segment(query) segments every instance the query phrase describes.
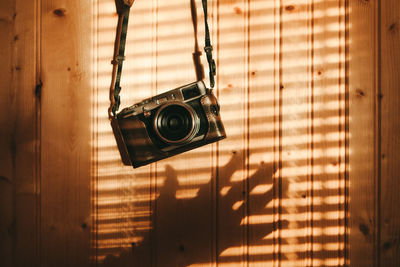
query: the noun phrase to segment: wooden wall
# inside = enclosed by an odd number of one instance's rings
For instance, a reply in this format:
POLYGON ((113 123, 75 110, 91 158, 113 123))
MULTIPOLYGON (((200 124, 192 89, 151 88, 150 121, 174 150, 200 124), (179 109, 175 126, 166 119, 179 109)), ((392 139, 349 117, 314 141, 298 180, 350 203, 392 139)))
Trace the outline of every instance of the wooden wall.
POLYGON ((91 3, 78 1, 2 1, 0 5, 1 43, 1 121, 1 214, 1 266, 87 266, 90 261, 90 187, 91 175, 90 118, 92 89, 91 24, 93 15, 91 3))
POLYGON ((349 208, 350 244, 354 244, 350 251, 350 260, 367 266, 372 263, 376 266, 396 266, 400 264, 399 249, 399 212, 397 207, 400 201, 398 192, 399 186, 399 137, 400 130, 398 117, 400 109, 398 105, 400 80, 399 71, 400 56, 399 52, 400 34, 399 30, 400 16, 400 6, 398 1, 357 1, 351 4, 350 23, 349 67, 350 125, 350 203, 349 208))
MULTIPOLYGON (((74 1, 60 0, 10 1, 0 2, 1 107, 0 120, 0 266, 343 266, 398 266, 400 262, 399 181, 399 87, 400 7, 397 1, 293 0, 260 1, 238 0, 209 1, 209 20, 217 65, 217 93, 228 139, 137 169, 122 165, 107 117, 108 95, 116 20, 115 6, 113 0, 74 1)), ((122 107, 193 81, 203 76, 208 84, 208 67, 202 54, 204 73, 196 72, 193 57, 197 40, 201 51, 204 44, 203 18, 200 0, 136 1, 131 12, 122 83, 122 107)))

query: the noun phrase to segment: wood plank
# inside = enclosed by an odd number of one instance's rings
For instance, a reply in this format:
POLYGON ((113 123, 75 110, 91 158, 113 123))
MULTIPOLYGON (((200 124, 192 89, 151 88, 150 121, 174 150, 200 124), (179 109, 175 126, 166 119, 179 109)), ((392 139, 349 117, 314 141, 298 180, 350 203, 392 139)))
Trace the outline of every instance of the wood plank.
POLYGON ((281 152, 280 148, 281 140, 281 87, 280 80, 281 82, 281 68, 280 70, 281 63, 282 37, 282 10, 280 1, 275 1, 274 4, 274 147, 273 151, 274 155, 274 167, 273 186, 274 184, 273 193, 273 198, 272 203, 274 226, 275 230, 272 237, 273 241, 273 266, 275 267, 280 265, 281 251, 281 240, 282 224, 280 224, 281 218, 280 210, 281 200, 281 189, 282 181, 280 173, 281 166, 280 159, 281 152))
POLYGON ((91 76, 91 33, 92 8, 89 2, 59 0, 55 1, 42 1, 41 12, 42 20, 41 47, 43 84, 41 102, 41 178, 41 256, 43 265, 56 266, 77 266, 89 264, 90 245, 89 241, 91 220, 90 215, 90 159, 91 155, 90 138, 91 76))
POLYGON ((311 128, 312 160, 313 169, 311 187, 313 200, 311 204, 313 234, 311 255, 313 264, 320 265, 344 266, 345 228, 344 222, 345 210, 345 175, 344 171, 346 166, 345 157, 345 93, 345 30, 344 24, 345 16, 343 2, 339 1, 324 1, 322 2, 313 2, 311 7, 313 20, 311 37, 312 41, 310 78, 312 98, 311 116, 312 122, 311 128))
POLYGON ((280 128, 279 159, 279 172, 280 184, 279 195, 280 201, 279 210, 281 220, 286 220, 287 224, 280 232, 280 248, 278 257, 281 264, 296 265, 312 265, 312 251, 314 243, 312 239, 314 228, 312 222, 312 207, 314 199, 312 193, 312 181, 315 166, 312 161, 313 152, 312 147, 312 129, 313 119, 311 115, 312 93, 310 85, 310 73, 312 46, 311 38, 312 30, 311 24, 312 18, 311 1, 297 1, 295 5, 292 1, 281 1, 281 36, 279 75, 279 105, 280 109, 279 118, 280 128))
POLYGON ((32 265, 39 265, 40 259, 39 251, 40 247, 40 175, 40 93, 41 86, 40 67, 40 2, 34 1, 27 3, 24 1, 16 1, 15 35, 17 39, 14 45, 16 53, 15 60, 16 69, 20 65, 20 70, 15 73, 14 82, 18 98, 16 108, 18 110, 15 122, 21 123, 16 128, 14 135, 17 144, 15 166, 17 166, 15 175, 16 189, 15 201, 16 205, 16 240, 14 265, 19 266, 32 265))
POLYGON ((38 265, 39 261, 37 250, 38 234, 38 201, 39 197, 38 184, 38 173, 37 158, 39 145, 37 127, 38 120, 37 113, 38 103, 34 93, 38 82, 37 63, 37 10, 37 1, 26 4, 22 7, 22 1, 7 1, 0 4, 0 33, 2 41, 1 56, 4 60, 0 74, 2 82, 1 97, 2 116, 0 122, 3 126, 1 133, 0 173, 2 186, 2 192, 4 213, 2 229, 2 242, 9 243, 1 250, 7 254, 1 256, 1 265, 8 266, 23 266, 31 264, 38 265))
POLYGON ((400 212, 397 204, 400 203, 400 198, 399 194, 400 186, 399 178, 400 170, 400 144, 399 140, 400 130, 400 120, 399 122, 400 110, 399 104, 400 96, 399 90, 400 82, 400 54, 399 50, 400 44, 400 2, 394 0, 380 2, 381 7, 380 12, 380 38, 381 43, 380 50, 380 85, 381 90, 378 96, 380 99, 380 128, 381 146, 378 156, 380 163, 381 194, 380 211, 380 266, 400 266, 400 212))
POLYGON ((218 163, 216 191, 216 198, 217 261, 218 266, 245 266, 248 258, 247 218, 246 217, 248 208, 247 197, 248 193, 247 189, 248 175, 247 159, 248 151, 248 131, 247 124, 249 116, 247 103, 248 99, 248 25, 249 6, 247 1, 242 0, 238 1, 218 1, 217 20, 218 25, 217 64, 217 75, 218 79, 217 90, 221 107, 221 114, 227 134, 227 139, 222 141, 218 144, 218 163))
POLYGON ((277 19, 274 12, 279 9, 273 1, 251 1, 249 11, 249 68, 248 72, 249 90, 248 106, 249 110, 249 169, 250 175, 248 183, 248 209, 247 219, 249 235, 249 249, 248 254, 249 266, 273 266, 278 263, 274 250, 275 246, 278 242, 277 236, 278 218, 274 205, 277 199, 275 195, 279 190, 274 174, 275 164, 274 151, 276 129, 278 118, 275 112, 275 87, 275 69, 276 49, 275 42, 280 38, 275 34, 277 19))
POLYGON ((349 260, 351 265, 379 265, 377 260, 378 254, 378 214, 376 209, 378 202, 378 189, 376 154, 376 140, 377 123, 375 115, 376 99, 378 85, 376 77, 377 69, 376 61, 377 57, 377 34, 375 25, 378 25, 377 10, 377 1, 349 1, 350 19, 349 33, 350 37, 349 51, 350 55, 349 74, 350 127, 349 132, 350 138, 350 170, 349 177, 350 181, 349 196, 350 201, 349 206, 349 230, 350 234, 349 241, 349 260))
POLYGON ((2 41, 0 45, 0 55, 4 62, 0 67, 0 78, 3 82, 0 86, 0 105, 1 109, 0 122, 2 126, 0 132, 0 192, 1 200, 0 212, 1 216, 0 225, 0 265, 8 266, 12 266, 15 239, 15 235, 9 233, 13 226, 15 205, 14 200, 14 187, 15 179, 13 171, 14 155, 15 152, 11 145, 13 137, 13 127, 15 114, 15 110, 13 107, 14 89, 12 85, 14 68, 13 70, 13 46, 14 23, 13 15, 15 11, 14 1, 9 1, 0 3, 0 37, 2 41), (11 112, 12 116, 9 116, 11 112))

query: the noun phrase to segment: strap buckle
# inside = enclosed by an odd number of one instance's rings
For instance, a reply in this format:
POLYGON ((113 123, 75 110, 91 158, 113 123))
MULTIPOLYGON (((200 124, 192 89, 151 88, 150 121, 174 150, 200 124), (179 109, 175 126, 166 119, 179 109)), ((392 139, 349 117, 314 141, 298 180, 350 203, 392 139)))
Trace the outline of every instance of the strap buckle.
POLYGON ((209 46, 205 46, 204 49, 207 55, 212 53, 213 49, 213 46, 211 45, 207 45, 209 46))
POLYGON ((204 47, 205 53, 206 51, 207 60, 209 65, 210 77, 210 87, 213 88, 215 83, 214 77, 216 74, 216 65, 214 60, 212 57, 212 52, 213 48, 212 45, 208 45, 204 47))
POLYGON ((210 67, 210 71, 214 77, 216 74, 216 64, 214 60, 215 59, 211 59, 211 61, 209 63, 210 67))
POLYGON ((111 60, 111 64, 114 65, 121 63, 125 60, 125 56, 121 55, 116 56, 115 58, 111 60))
POLYGON ((116 86, 114 90, 114 98, 115 102, 113 108, 113 110, 114 116, 116 112, 119 108, 120 104, 120 94, 119 96, 121 89, 121 87, 120 86, 116 86))

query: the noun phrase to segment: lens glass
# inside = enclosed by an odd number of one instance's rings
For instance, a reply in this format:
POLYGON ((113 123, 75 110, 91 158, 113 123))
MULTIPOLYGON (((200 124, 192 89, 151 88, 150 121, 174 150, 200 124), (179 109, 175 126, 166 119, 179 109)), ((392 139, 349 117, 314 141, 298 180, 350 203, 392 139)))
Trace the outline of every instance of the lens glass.
POLYGON ((169 105, 161 109, 156 118, 156 129, 163 139, 168 142, 175 142, 173 143, 184 142, 188 138, 189 138, 193 130, 193 116, 191 112, 185 106, 181 105, 177 105, 169 105))

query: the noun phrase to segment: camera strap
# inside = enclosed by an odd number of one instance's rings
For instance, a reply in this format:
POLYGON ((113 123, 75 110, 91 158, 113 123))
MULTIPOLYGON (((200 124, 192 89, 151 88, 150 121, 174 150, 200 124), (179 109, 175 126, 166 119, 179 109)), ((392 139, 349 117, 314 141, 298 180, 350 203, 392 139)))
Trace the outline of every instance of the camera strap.
POLYGON ((110 89, 110 106, 108 110, 109 119, 114 118, 119 108, 120 104, 120 98, 119 94, 121 90, 120 83, 121 76, 123 63, 125 56, 124 56, 126 40, 128 24, 130 8, 134 1, 129 1, 115 0, 118 16, 118 20, 116 37, 114 45, 114 51, 113 58, 111 62, 113 66, 112 73, 112 79, 110 89))
POLYGON ((202 0, 202 4, 204 13, 205 31, 205 45, 204 50, 205 50, 208 63, 209 67, 209 75, 210 85, 211 89, 214 88, 215 82, 214 76, 216 75, 216 65, 214 60, 212 56, 212 52, 213 48, 211 44, 210 35, 209 30, 207 16, 208 18, 207 9, 207 0, 202 0))
MULTIPOLYGON (((118 21, 116 37, 114 45, 114 54, 111 63, 113 65, 112 74, 112 79, 110 89, 110 106, 108 110, 109 119, 113 119, 115 117, 120 105, 120 93, 121 89, 120 84, 123 62, 125 59, 125 55, 124 57, 127 32, 130 8, 135 0, 115 0, 118 16, 118 21)), ((212 55, 213 48, 211 44, 209 29, 207 19, 207 0, 202 0, 202 4, 204 13, 205 31, 205 45, 204 49, 206 53, 207 60, 209 67, 209 77, 211 90, 215 85, 216 65, 212 55)))

